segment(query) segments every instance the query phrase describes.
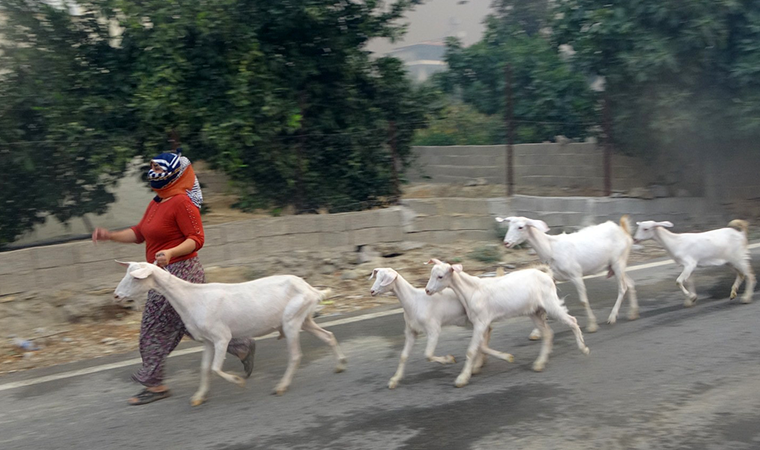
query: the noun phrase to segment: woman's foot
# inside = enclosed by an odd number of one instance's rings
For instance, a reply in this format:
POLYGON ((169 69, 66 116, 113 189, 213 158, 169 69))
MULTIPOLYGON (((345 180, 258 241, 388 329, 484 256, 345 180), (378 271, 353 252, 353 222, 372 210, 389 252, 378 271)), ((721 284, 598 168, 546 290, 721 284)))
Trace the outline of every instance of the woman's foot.
POLYGON ((251 339, 249 347, 248 352, 245 356, 240 358, 243 365, 246 379, 249 378, 252 373, 253 368, 254 364, 255 348, 255 340, 251 339))
POLYGON ((170 391, 164 385, 159 387, 150 387, 145 389, 139 393, 135 396, 129 399, 128 402, 131 405, 141 405, 153 402, 171 396, 170 391))

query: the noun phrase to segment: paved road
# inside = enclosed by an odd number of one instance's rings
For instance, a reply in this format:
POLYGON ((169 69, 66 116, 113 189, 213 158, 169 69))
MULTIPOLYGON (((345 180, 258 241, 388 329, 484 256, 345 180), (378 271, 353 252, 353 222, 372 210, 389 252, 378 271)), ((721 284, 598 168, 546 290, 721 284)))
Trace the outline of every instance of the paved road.
MULTIPOLYGON (((700 297, 697 307, 685 309, 674 282, 678 270, 672 264, 633 271, 642 308, 641 319, 629 323, 625 306, 617 326, 602 325, 599 332, 585 335, 592 354, 586 357, 576 349, 571 333, 555 322, 555 350, 544 373, 530 371, 539 344, 526 340, 532 324, 527 317, 496 327, 492 347, 515 354, 515 364, 494 360, 462 390, 453 387, 469 336, 467 329, 446 329, 439 344, 439 354, 454 353, 460 362, 447 367, 423 361, 423 342, 418 342, 402 383, 394 392, 386 389, 403 342, 403 319, 398 313, 331 327, 350 361, 347 373, 333 374, 331 353, 311 336, 303 335, 304 360, 289 392, 281 398, 269 394, 286 367, 285 342, 271 339, 260 341, 254 374, 245 390, 214 377, 209 402, 196 409, 188 401, 197 386, 200 355, 193 351, 170 359, 170 383, 175 396, 150 405, 130 408, 124 401, 139 389, 128 380, 135 366, 124 364, 136 354, 111 357, 0 378, 0 449, 202 449, 225 450, 262 449, 495 449, 760 449, 760 297, 750 306, 726 299, 733 278, 726 268, 699 271, 696 276, 700 297), (74 370, 95 371, 86 375, 66 376, 74 370), (57 377, 62 379, 40 382, 40 376, 57 377)), ((608 315, 615 293, 614 280, 588 279, 589 297, 600 321, 608 315)), ((572 312, 584 322, 582 309, 570 284, 559 286, 572 312)), ((237 361, 227 361, 226 368, 239 370, 237 361)), ((760 263, 760 250, 752 256, 760 263)))

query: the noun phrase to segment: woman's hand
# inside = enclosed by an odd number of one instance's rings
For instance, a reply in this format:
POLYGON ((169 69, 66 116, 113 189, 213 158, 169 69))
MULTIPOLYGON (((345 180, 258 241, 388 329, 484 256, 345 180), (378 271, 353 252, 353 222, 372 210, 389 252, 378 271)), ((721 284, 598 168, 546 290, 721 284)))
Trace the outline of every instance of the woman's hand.
POLYGON ((159 250, 155 255, 155 260, 157 265, 161 267, 166 267, 170 262, 173 256, 171 249, 159 250))
POLYGON ((92 235, 92 239, 95 244, 99 241, 106 241, 111 239, 111 233, 109 230, 102 228, 97 227, 93 232, 92 235))

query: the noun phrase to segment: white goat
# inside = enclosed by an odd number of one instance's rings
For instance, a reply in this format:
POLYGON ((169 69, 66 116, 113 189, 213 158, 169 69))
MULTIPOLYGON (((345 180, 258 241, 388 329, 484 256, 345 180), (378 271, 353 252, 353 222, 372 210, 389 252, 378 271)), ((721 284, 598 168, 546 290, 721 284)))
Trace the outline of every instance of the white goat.
MULTIPOLYGON (((388 386, 391 390, 397 387, 399 381, 403 378, 405 365, 418 334, 424 332, 427 336, 427 343, 425 351, 425 355, 428 361, 449 364, 457 362, 451 354, 441 357, 434 354, 442 326, 450 325, 463 326, 469 325, 465 309, 454 291, 449 289, 431 296, 427 295, 423 289, 415 288, 406 280, 394 270, 390 268, 375 268, 370 278, 377 277, 369 293, 374 296, 388 292, 392 292, 399 300, 404 310, 405 328, 405 343, 396 372, 390 380, 388 386)), ((485 362, 485 355, 480 353, 473 369, 473 373, 477 374, 485 362)), ((486 337, 486 345, 490 337, 490 327, 486 337)))
POLYGON ((502 277, 483 279, 469 275, 462 270, 462 266, 458 264, 451 265, 432 258, 428 263, 435 263, 425 290, 428 295, 437 293, 448 287, 454 290, 464 305, 469 319, 474 327, 472 339, 467 350, 467 359, 463 370, 456 380, 455 385, 460 388, 468 383, 472 373, 474 357, 480 352, 508 361, 512 361, 512 356, 489 348, 484 340, 486 332, 493 322, 519 316, 529 315, 535 324, 541 331, 543 343, 539 356, 532 366, 534 371, 543 371, 552 347, 553 333, 546 320, 547 314, 567 324, 574 332, 579 349, 585 354, 589 352, 575 318, 569 315, 561 300, 557 296, 556 287, 552 277, 537 269, 528 269, 512 272, 502 277))
POLYGON ((737 290, 746 276, 747 282, 741 303, 751 303, 756 280, 750 262, 747 232, 749 223, 739 219, 729 222, 728 227, 699 233, 672 233, 664 228, 674 227, 670 221, 657 222, 653 221, 637 222, 638 227, 634 237, 636 242, 653 239, 661 245, 666 251, 684 269, 675 282, 686 296, 684 306, 693 306, 697 298, 694 282, 690 277, 696 267, 728 265, 738 274, 731 289, 730 298, 734 299, 737 295, 737 290))
MULTIPOLYGON (((639 310, 634 283, 625 273, 628 257, 633 243, 628 216, 622 216, 619 226, 611 221, 585 228, 575 233, 556 235, 547 235, 549 228, 545 222, 521 217, 495 218, 499 222, 509 222, 509 228, 504 239, 505 248, 510 248, 527 240, 538 256, 541 262, 549 265, 555 278, 562 281, 567 280, 574 284, 588 316, 586 331, 592 333, 598 330, 596 319, 590 307, 583 276, 597 273, 605 269, 608 269, 608 278, 615 274, 618 284, 618 296, 608 319, 608 323, 615 324, 624 295, 628 292, 630 304, 629 319, 634 320, 639 317, 639 310)), ((531 332, 531 339, 538 339, 538 330, 531 332)))
POLYGON ((330 291, 319 291, 300 278, 292 275, 271 276, 243 283, 229 284, 221 283, 195 284, 187 282, 152 264, 146 263, 119 263, 128 267, 127 272, 115 290, 115 297, 119 299, 128 297, 137 298, 152 289, 164 295, 177 312, 193 338, 204 343, 201 367, 201 381, 199 390, 192 396, 191 403, 195 407, 206 400, 211 370, 228 381, 244 386, 245 380, 241 377, 223 372, 222 368, 227 346, 231 338, 258 337, 277 331, 286 337, 289 353, 289 364, 282 379, 275 388, 275 393, 281 395, 288 389, 301 358, 299 331, 304 329, 332 347, 337 360, 336 373, 345 370, 346 359, 340 350, 333 334, 317 325, 313 320, 312 315, 317 305, 330 291))

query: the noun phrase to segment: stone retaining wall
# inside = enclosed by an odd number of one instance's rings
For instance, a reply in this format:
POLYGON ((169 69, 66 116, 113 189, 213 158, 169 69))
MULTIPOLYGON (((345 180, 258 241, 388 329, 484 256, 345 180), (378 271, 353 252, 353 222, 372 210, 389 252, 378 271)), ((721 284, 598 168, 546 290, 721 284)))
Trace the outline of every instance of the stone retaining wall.
MULTIPOLYGON (((604 189, 603 150, 594 143, 544 143, 540 144, 521 144, 513 146, 515 183, 516 187, 547 187, 604 189)), ((413 147, 415 162, 407 172, 407 177, 414 182, 449 183, 461 183, 481 177, 491 184, 504 184, 506 178, 505 145, 486 146, 413 147)), ((622 155, 612 154, 613 190, 628 190, 634 187, 645 186, 653 181, 653 174, 640 160, 622 155)))
MULTIPOLYGON (((720 209, 701 198, 666 198, 650 200, 585 197, 546 197, 516 196, 512 198, 471 199, 467 198, 412 199, 403 201, 402 206, 370 211, 325 215, 307 215, 247 220, 206 227, 206 242, 201 254, 204 265, 209 266, 239 261, 252 262, 264 255, 298 251, 349 250, 365 245, 406 241, 439 242, 465 240, 498 242, 501 232, 493 220, 494 216, 523 215, 544 220, 556 231, 570 231, 580 227, 610 219, 617 221, 624 214, 629 214, 633 220, 669 220, 675 223, 677 231, 699 228, 703 229, 723 225, 728 221, 720 209)), ((137 261, 144 260, 144 246, 103 243, 96 246, 88 240, 59 245, 39 247, 0 253, 0 299, 28 291, 56 290, 71 286, 80 289, 91 286, 114 286, 125 272, 112 260, 137 261)))
MULTIPOLYGON (((355 248, 361 245, 401 241, 405 239, 401 207, 344 214, 291 216, 278 218, 255 219, 205 227, 206 241, 201 253, 204 265, 213 265, 232 260, 256 261, 257 256, 298 250, 337 249, 355 248)), ((144 245, 126 245, 107 242, 94 245, 90 240, 64 244, 38 247, 0 253, 0 297, 32 290, 54 289, 69 284, 77 284, 81 286, 104 284, 103 279, 109 279, 115 285, 125 272, 114 260, 144 261, 144 245)))

